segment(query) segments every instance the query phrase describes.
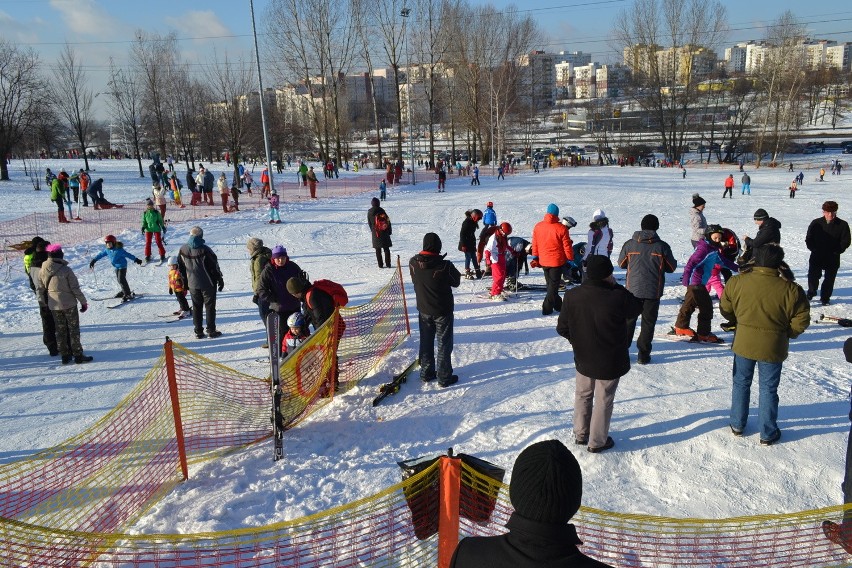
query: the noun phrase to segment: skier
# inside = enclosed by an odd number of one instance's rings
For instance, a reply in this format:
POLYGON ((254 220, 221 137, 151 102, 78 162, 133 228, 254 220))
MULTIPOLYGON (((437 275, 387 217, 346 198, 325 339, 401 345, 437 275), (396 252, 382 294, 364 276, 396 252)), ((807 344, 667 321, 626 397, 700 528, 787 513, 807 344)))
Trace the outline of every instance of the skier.
POLYGON ((730 194, 731 200, 733 197, 733 191, 734 183, 733 174, 729 174, 728 178, 725 179, 724 186, 725 190, 723 194, 723 199, 730 194))
MULTIPOLYGON (((65 216, 65 200, 62 189, 62 185, 58 178, 54 176, 50 184, 51 192, 50 199, 57 205, 58 219, 58 223, 71 223, 65 216)), ((52 175, 48 169, 49 175, 52 175)))
POLYGON ((506 278, 507 270, 507 254, 511 254, 507 238, 512 233, 512 226, 507 222, 502 222, 497 228, 491 236, 486 246, 485 254, 490 259, 492 270, 492 284, 490 298, 496 301, 506 301, 506 297, 503 290, 506 278))
POLYGON ((367 223, 371 233, 371 242, 374 249, 379 268, 392 268, 390 250, 392 243, 391 237, 392 233, 392 226, 389 218, 386 212, 380 205, 379 199, 374 197, 371 201, 371 207, 367 213, 367 223), (381 257, 384 252, 384 259, 381 257))
POLYGON ((269 215, 270 217, 269 224, 279 224, 281 223, 279 211, 279 205, 280 205, 278 193, 273 189, 270 194, 268 198, 269 208, 269 215))
POLYGON ((166 260, 162 237, 166 230, 165 223, 162 216, 158 210, 154 209, 154 202, 149 198, 146 202, 146 209, 143 213, 141 222, 142 226, 141 230, 145 237, 145 261, 150 263, 151 259, 152 237, 156 240, 157 247, 160 257, 161 263, 166 260))
POLYGON ((286 358, 296 351, 296 349, 308 340, 310 333, 304 317, 300 312, 298 312, 290 315, 287 319, 287 324, 288 330, 285 334, 282 340, 281 351, 281 359, 286 358))
POLYGON ((497 225, 497 216, 495 211, 493 208, 493 202, 488 201, 485 208, 482 219, 484 227, 492 227, 497 225))
POLYGON ((186 282, 178 267, 178 261, 177 257, 173 256, 168 259, 169 270, 168 277, 168 285, 169 283, 168 293, 175 296, 179 304, 180 310, 174 313, 182 319, 192 315, 191 309, 186 298, 187 290, 186 282))
POLYGON ((245 168, 241 177, 242 181, 245 184, 247 193, 251 198, 252 194, 251 187, 253 180, 251 173, 245 168))
POLYGON ((201 339, 205 337, 203 326, 203 321, 206 316, 206 337, 216 338, 222 335, 216 328, 216 292, 224 290, 224 280, 218 262, 218 258, 211 248, 205 244, 202 227, 196 226, 190 230, 190 235, 186 244, 181 247, 178 258, 178 266, 189 290, 192 303, 193 324, 196 338, 201 339))
POLYGON ((713 310, 711 298, 705 286, 711 274, 713 266, 720 264, 735 272, 738 271, 738 266, 720 253, 720 246, 723 230, 721 226, 715 224, 709 226, 705 232, 705 238, 701 240, 684 268, 682 279, 682 284, 687 287, 687 292, 678 314, 674 329, 676 335, 689 336, 694 341, 720 343, 723 341, 710 331, 713 314, 713 310), (697 330, 691 330, 690 325, 691 315, 698 308, 698 317, 697 330))
POLYGON ((483 213, 477 209, 473 209, 465 212, 465 219, 461 226, 458 249, 465 254, 465 279, 478 279, 482 277, 482 272, 477 260, 476 247, 476 238, 475 233, 478 228, 478 221, 482 219, 483 213))
POLYGON ((141 260, 125 250, 122 243, 113 235, 109 234, 104 238, 105 248, 90 261, 89 266, 93 271, 95 265, 98 260, 104 257, 108 257, 115 271, 116 278, 121 287, 121 291, 114 296, 117 298, 123 298, 124 302, 133 299, 134 295, 130 288, 126 278, 127 266, 127 259, 131 260, 138 265, 142 264, 141 260))

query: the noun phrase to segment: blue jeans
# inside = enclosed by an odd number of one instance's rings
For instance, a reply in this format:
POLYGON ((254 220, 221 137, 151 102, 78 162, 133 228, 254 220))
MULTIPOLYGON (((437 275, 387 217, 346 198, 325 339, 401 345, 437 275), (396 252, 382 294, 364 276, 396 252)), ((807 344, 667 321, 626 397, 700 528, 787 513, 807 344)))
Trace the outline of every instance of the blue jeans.
POLYGON ((446 316, 431 316, 419 313, 420 350, 419 348, 420 372, 421 381, 430 381, 436 378, 440 381, 448 379, 452 374, 451 354, 453 349, 453 314, 446 316), (437 338, 437 362, 435 352, 435 342, 437 338))
POLYGON ((758 416, 760 440, 772 440, 778 433, 777 420, 779 399, 777 394, 783 363, 779 362, 773 363, 749 359, 735 354, 733 365, 733 379, 732 400, 730 416, 730 424, 733 429, 743 431, 747 422, 750 397, 750 390, 756 364, 758 368, 759 382, 758 416))
POLYGON ((471 267, 478 271, 479 266, 476 260, 476 250, 471 250, 465 251, 465 270, 471 269, 471 267))

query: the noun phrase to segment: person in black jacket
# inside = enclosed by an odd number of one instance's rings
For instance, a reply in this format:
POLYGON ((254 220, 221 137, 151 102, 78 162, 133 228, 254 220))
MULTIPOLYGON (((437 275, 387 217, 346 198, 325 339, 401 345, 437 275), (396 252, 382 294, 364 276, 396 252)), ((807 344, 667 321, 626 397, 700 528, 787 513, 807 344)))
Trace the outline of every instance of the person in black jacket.
MULTIPOLYGON (((337 306, 332 296, 318 286, 312 285, 305 275, 288 278, 286 285, 287 292, 304 303, 306 308, 306 327, 310 322, 316 331, 328 318, 332 317, 337 306)), ((328 374, 324 385, 319 388, 319 396, 324 398, 329 396, 330 392, 329 384, 332 374, 334 378, 334 390, 339 391, 339 363, 338 356, 336 353, 333 371, 328 374)), ((337 337, 338 342, 344 333, 345 325, 341 317, 338 321, 337 337)))
POLYGON ((421 381, 428 382, 438 379, 440 387, 447 387, 457 382, 458 378, 452 371, 451 355, 453 348, 453 319, 454 301, 452 289, 460 285, 461 275, 457 268, 440 253, 442 244, 438 234, 428 232, 423 239, 423 250, 412 257, 409 263, 410 274, 414 285, 417 307, 419 314, 419 331, 420 335, 419 356, 421 381), (437 358, 435 352, 435 341, 437 337, 437 358))
MULTIPOLYGON (((658 317, 660 301, 665 283, 665 273, 674 273, 677 263, 669 245, 660 239, 656 232, 659 228, 659 219, 650 213, 641 220, 640 231, 636 231, 631 239, 624 243, 618 258, 618 265, 627 270, 626 289, 643 302, 641 330, 637 342, 637 362, 644 365, 649 363, 655 325, 658 317)), ((638 318, 628 318, 628 345, 632 340, 638 318)))
POLYGON ((181 247, 178 257, 178 267, 189 290, 192 302, 193 321, 196 337, 200 339, 204 338, 203 319, 206 315, 206 337, 215 338, 221 336, 221 332, 216 329, 216 293, 222 291, 224 287, 224 282, 216 254, 205 244, 202 227, 195 226, 190 231, 190 236, 187 243, 181 247))
POLYGON ((508 534, 486 537, 466 537, 459 542, 450 564, 451 568, 538 568, 543 566, 581 568, 609 568, 609 566, 583 554, 578 548, 583 542, 578 538, 576 527, 568 522, 580 508, 583 482, 581 468, 573 454, 559 440, 547 440, 531 444, 519 454, 513 466, 509 495, 514 511, 506 525, 509 530, 508 534))
POLYGON ((603 255, 591 255, 586 264, 586 278, 580 286, 570 289, 565 293, 556 328, 557 333, 569 340, 573 348, 576 373, 576 384, 574 414, 574 426, 575 444, 588 446, 588 451, 595 453, 612 448, 615 441, 608 435, 615 394, 620 378, 630 370, 628 347, 630 343, 626 332, 628 320, 637 318, 642 312, 643 303, 615 281, 612 275, 613 267, 609 258, 603 255))
POLYGON ((298 264, 289 259, 286 248, 281 245, 277 245, 271 250, 270 261, 262 270, 258 279, 257 292, 259 304, 268 306, 268 311, 275 311, 279 316, 279 339, 287 332, 287 320, 289 316, 301 310, 301 301, 288 291, 287 284, 292 277, 300 277, 304 278, 305 274, 298 264))
POLYGON ((482 272, 477 257, 477 250, 476 231, 479 228, 478 223, 483 217, 482 211, 478 209, 472 209, 465 212, 465 219, 461 226, 458 249, 465 254, 465 279, 478 279, 482 277, 482 272))
POLYGON ((372 246, 375 250, 376 257, 379 268, 392 268, 390 250, 392 243, 391 237, 392 233, 392 228, 390 220, 386 212, 380 205, 379 199, 374 197, 371 201, 371 207, 367 213, 367 222, 371 232, 371 238, 372 246))
POLYGON ((753 217, 754 221, 758 228, 757 234, 753 239, 746 235, 744 236, 745 250, 741 256, 736 260, 741 266, 750 261, 753 256, 755 250, 767 244, 771 243, 780 244, 781 236, 780 232, 781 224, 778 220, 769 216, 765 209, 760 208, 755 211, 753 217))
POLYGON ((834 282, 840 263, 840 255, 851 245, 850 230, 848 223, 837 216, 838 204, 833 201, 827 201, 822 205, 823 216, 812 221, 808 229, 806 237, 806 246, 811 252, 809 263, 807 296, 809 300, 815 298, 819 284, 824 271, 824 277, 820 293, 820 298, 822 305, 828 305, 833 291, 834 282))

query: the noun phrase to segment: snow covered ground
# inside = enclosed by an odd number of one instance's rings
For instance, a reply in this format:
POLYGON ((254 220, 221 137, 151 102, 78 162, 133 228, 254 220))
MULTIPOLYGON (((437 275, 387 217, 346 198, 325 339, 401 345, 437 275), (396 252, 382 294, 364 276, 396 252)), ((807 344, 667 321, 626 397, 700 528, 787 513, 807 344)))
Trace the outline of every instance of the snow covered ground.
MULTIPOLYGON (((417 332, 390 356, 378 372, 285 435, 285 460, 272 463, 270 441, 190 471, 190 479, 157 505, 132 530, 142 532, 197 532, 256 526, 310 514, 377 492, 399 480, 398 460, 454 450, 476 455, 510 469, 517 453, 531 442, 554 437, 570 443, 574 370, 568 342, 555 334, 556 316, 541 316, 541 293, 526 293, 507 303, 493 303, 476 296, 491 283, 464 280, 456 295, 454 366, 461 381, 447 390, 412 379, 377 408, 370 406, 379 386, 416 357, 417 332)), ((754 408, 744 438, 734 438, 727 427, 732 359, 729 349, 655 340, 652 365, 634 367, 620 384, 611 428, 617 447, 599 455, 575 451, 585 475, 584 505, 608 510, 679 517, 716 518, 807 510, 840 503, 852 372, 840 350, 849 330, 815 322, 792 346, 779 389, 782 442, 769 448, 758 445, 754 408)), ((96 301, 81 318, 83 347, 94 363, 61 366, 43 348, 36 302, 17 263, 0 286, 0 464, 23 459, 85 429, 112 408, 153 365, 166 335, 209 358, 263 377, 262 329, 251 298, 246 240, 254 235, 270 246, 281 243, 312 278, 330 278, 346 285, 353 305, 369 300, 390 276, 377 268, 365 221, 371 194, 283 205, 281 226, 268 225, 262 208, 203 220, 206 239, 219 256, 227 284, 217 303, 220 338, 196 340, 190 322, 166 323, 156 316, 176 309, 176 301, 167 294, 166 267, 129 267, 130 286, 147 297, 115 311, 96 301)), ((690 254, 688 211, 695 191, 707 199, 707 221, 730 227, 741 236, 756 234, 751 214, 760 206, 782 222, 783 246, 800 283, 804 281, 808 256, 803 235, 825 199, 838 200, 840 218, 852 218, 849 175, 817 183, 812 169, 794 201, 786 190, 792 175, 780 169, 751 170, 753 195, 721 200, 723 179, 737 168, 695 166, 683 180, 679 169, 598 167, 552 170, 495 181, 484 166, 482 187, 470 188, 468 178, 449 177, 446 193, 435 193, 434 175, 423 173, 417 186, 390 190, 385 206, 394 224, 393 251, 404 263, 420 249, 424 232, 438 232, 451 259, 464 268, 456 246, 464 210, 493 201, 500 220, 510 221, 518 235, 529 236, 551 201, 579 221, 573 240, 583 240, 594 209, 604 208, 615 232, 615 254, 648 212, 661 217, 660 237, 670 243, 681 268, 690 254)), ((106 296, 118 289, 107 262, 99 262, 93 273, 87 266, 103 235, 93 235, 89 243, 64 247, 88 297, 106 296)), ((7 207, 2 219, 53 208, 45 192, 34 193, 13 161, 13 182, 0 184, 7 207)), ((93 163, 112 194, 143 197, 150 187, 129 161, 93 163)), ((852 254, 844 255, 831 307, 812 306, 812 320, 824 312, 852 318, 852 254)), ((674 321, 682 293, 680 270, 668 279, 657 328, 663 334, 674 321)), ((142 255, 142 236, 135 227, 118 237, 132 253, 142 255)), ((185 241, 190 224, 170 228, 168 252, 172 255, 185 241)), ((41 166, 79 168, 79 162, 52 161, 41 166)), ((540 270, 532 270, 526 282, 544 282, 540 270)), ((807 156, 810 164, 841 155, 807 156)))

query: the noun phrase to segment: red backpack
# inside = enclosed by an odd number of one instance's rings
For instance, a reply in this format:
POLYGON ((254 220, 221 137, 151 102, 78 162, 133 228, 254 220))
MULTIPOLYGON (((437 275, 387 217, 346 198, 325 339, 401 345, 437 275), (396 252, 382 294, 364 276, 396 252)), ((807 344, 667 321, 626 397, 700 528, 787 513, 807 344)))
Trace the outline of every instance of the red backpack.
POLYGON ((377 236, 384 232, 388 230, 389 226, 389 219, 386 213, 380 212, 374 218, 374 228, 376 232, 377 236))
MULTIPOLYGON (((334 302, 336 307, 344 307, 348 302, 348 295, 342 285, 333 281, 324 279, 320 279, 315 281, 312 286, 330 295, 334 302)), ((312 309, 310 299, 311 295, 309 290, 305 297, 305 301, 308 307, 312 309)))

